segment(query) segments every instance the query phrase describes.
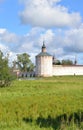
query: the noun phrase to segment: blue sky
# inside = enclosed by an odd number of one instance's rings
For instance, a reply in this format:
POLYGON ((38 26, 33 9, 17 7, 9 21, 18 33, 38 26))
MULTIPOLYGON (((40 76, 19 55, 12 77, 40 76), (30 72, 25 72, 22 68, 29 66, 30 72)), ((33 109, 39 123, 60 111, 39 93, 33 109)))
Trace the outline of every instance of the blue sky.
POLYGON ((83 42, 82 44, 83 38, 83 9, 82 4, 83 6, 83 1, 81 0, 80 1, 76 0, 31 0, 0 0, 0 48, 5 54, 8 53, 10 54, 10 59, 15 60, 16 58, 16 54, 22 53, 26 52, 26 53, 30 54, 31 58, 32 61, 35 62, 35 57, 41 50, 42 43, 44 38, 47 49, 47 50, 50 54, 55 55, 56 58, 60 60, 65 59, 70 59, 74 61, 76 56, 78 63, 79 64, 83 64, 83 42))

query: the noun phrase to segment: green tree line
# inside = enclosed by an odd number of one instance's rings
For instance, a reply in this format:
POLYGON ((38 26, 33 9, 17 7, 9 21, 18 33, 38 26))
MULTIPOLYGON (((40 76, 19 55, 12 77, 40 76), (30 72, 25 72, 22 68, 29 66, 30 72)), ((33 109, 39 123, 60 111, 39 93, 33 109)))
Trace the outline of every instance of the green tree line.
POLYGON ((6 56, 5 57, 2 51, 0 51, 0 87, 2 87, 9 86, 11 82, 15 77, 14 72, 13 74, 13 69, 19 69, 19 71, 24 72, 28 72, 33 71, 34 67, 34 65, 30 59, 30 57, 27 53, 19 54, 17 56, 17 60, 15 61, 13 61, 13 66, 11 67, 10 68, 8 64, 9 62, 8 55, 6 56), (18 66, 17 67, 17 68, 14 67, 18 66))

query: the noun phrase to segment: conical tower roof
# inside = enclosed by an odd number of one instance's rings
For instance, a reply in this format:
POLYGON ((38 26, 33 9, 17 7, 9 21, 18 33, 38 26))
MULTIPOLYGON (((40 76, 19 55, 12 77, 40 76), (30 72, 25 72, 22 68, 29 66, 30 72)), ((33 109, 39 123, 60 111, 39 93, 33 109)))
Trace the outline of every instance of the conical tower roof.
POLYGON ((44 42, 43 40, 42 51, 36 56, 52 56, 47 52, 46 51, 46 47, 44 42))

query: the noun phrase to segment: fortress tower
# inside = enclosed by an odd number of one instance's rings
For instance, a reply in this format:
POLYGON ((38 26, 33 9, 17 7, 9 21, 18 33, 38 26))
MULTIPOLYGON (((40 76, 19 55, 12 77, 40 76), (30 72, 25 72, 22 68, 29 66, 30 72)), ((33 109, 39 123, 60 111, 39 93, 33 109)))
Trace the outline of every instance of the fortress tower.
POLYGON ((46 51, 46 47, 44 43, 44 41, 41 49, 41 51, 36 57, 36 76, 40 76, 47 77, 52 76, 52 56, 48 53, 46 51))

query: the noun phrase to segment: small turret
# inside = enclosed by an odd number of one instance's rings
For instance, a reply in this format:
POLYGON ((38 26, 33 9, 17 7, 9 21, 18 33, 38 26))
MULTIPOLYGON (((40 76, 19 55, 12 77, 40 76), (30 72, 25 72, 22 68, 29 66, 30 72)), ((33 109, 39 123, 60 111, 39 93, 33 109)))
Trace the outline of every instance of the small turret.
POLYGON ((44 42, 43 40, 42 52, 46 52, 46 47, 44 43, 44 42))
POLYGON ((75 59, 74 63, 76 66, 77 62, 77 57, 75 55, 75 59))
POLYGON ((55 56, 53 54, 52 60, 52 64, 55 64, 55 56))

